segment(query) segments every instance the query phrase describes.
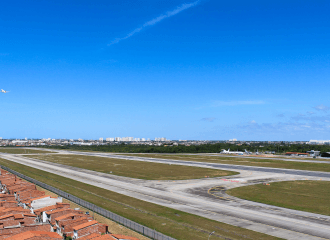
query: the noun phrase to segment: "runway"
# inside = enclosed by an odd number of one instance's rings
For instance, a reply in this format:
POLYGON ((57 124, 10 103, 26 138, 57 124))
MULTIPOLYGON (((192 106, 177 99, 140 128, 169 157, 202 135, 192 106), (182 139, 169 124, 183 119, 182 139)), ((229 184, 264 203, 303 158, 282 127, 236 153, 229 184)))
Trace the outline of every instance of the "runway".
POLYGON ((130 160, 151 162, 160 163, 182 165, 208 168, 236 171, 257 171, 264 172, 285 174, 307 176, 325 178, 330 178, 330 172, 308 171, 304 170, 300 170, 277 168, 261 167, 240 165, 213 163, 202 162, 181 160, 175 160, 156 158, 152 158, 133 156, 129 156, 106 153, 83 152, 69 151, 59 151, 60 154, 67 154, 82 155, 113 158, 119 159, 130 160))
POLYGON ((210 192, 211 188, 219 186, 229 188, 264 182, 291 180, 317 180, 330 181, 330 173, 270 168, 196 162, 162 159, 144 158, 132 156, 124 156, 102 153, 58 151, 62 154, 89 155, 140 161, 158 162, 164 164, 172 164, 194 166, 228 170, 241 172, 237 175, 225 178, 202 179, 179 181, 151 181, 139 180, 86 170, 24 157, 20 155, 0 154, 0 157, 18 163, 96 186, 149 202, 198 215, 207 218, 256 231, 286 239, 330 239, 330 217, 322 215, 293 210, 261 204, 235 198, 220 192, 216 193, 210 192))

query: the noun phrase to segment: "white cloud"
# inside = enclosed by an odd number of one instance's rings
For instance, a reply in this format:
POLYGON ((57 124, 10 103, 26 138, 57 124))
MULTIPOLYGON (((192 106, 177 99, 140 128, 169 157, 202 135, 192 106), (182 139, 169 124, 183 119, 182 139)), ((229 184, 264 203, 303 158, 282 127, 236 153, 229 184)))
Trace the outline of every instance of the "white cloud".
POLYGON ((328 111, 330 108, 329 107, 322 104, 314 107, 313 108, 319 111, 328 111))
POLYGON ((117 43, 121 41, 129 38, 138 33, 145 28, 149 26, 152 26, 165 19, 173 16, 183 11, 192 7, 196 6, 201 0, 197 0, 197 1, 190 3, 185 3, 175 8, 174 10, 166 12, 165 14, 161 14, 161 15, 149 21, 145 22, 142 26, 135 29, 129 33, 124 37, 120 38, 117 38, 107 45, 109 46, 117 43))

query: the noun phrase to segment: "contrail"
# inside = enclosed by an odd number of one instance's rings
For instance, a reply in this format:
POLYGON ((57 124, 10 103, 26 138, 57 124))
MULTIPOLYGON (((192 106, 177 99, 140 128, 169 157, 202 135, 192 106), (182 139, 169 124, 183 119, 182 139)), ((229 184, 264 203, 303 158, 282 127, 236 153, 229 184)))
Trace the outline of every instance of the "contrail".
POLYGON ((143 24, 142 26, 135 29, 129 33, 124 37, 120 38, 117 38, 107 45, 109 46, 117 43, 123 40, 127 39, 131 37, 145 28, 149 26, 152 26, 165 19, 175 15, 183 11, 192 7, 196 6, 201 0, 197 0, 197 1, 190 3, 185 3, 175 8, 174 10, 166 12, 165 14, 161 14, 161 15, 143 24))

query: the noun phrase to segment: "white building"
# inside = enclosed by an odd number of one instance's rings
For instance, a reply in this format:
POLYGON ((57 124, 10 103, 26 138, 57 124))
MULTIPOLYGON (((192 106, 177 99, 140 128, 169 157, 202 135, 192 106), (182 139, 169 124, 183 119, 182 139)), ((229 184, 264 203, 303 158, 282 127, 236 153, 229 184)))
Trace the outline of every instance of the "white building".
POLYGON ((155 138, 155 141, 166 141, 166 138, 162 137, 160 138, 155 138))
POLYGON ((312 150, 311 151, 307 151, 308 154, 310 154, 310 156, 315 157, 320 155, 320 151, 316 151, 312 150))
POLYGON ((115 140, 115 141, 120 142, 121 140, 121 138, 120 137, 116 137, 115 140))
POLYGON ((330 142, 330 140, 311 140, 310 139, 309 144, 329 144, 330 142))
POLYGON ((102 142, 103 142, 103 138, 99 138, 99 141, 102 142))
POLYGON ((115 141, 115 138, 106 138, 107 143, 108 142, 112 142, 115 141))
POLYGON ((44 196, 32 199, 29 202, 30 207, 32 211, 38 209, 54 205, 57 203, 62 203, 62 197, 60 197, 54 198, 49 195, 45 195, 47 196, 44 196))

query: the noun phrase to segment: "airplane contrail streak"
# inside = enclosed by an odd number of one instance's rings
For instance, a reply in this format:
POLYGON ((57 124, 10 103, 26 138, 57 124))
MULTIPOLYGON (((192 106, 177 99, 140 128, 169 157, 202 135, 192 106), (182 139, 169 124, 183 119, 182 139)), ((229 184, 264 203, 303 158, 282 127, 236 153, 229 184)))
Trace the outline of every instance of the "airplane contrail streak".
POLYGON ((149 21, 145 22, 142 26, 135 29, 129 33, 124 37, 120 38, 117 38, 107 45, 110 46, 117 43, 118 43, 123 40, 127 39, 138 33, 145 28, 149 26, 152 26, 165 19, 175 15, 183 11, 192 7, 196 6, 201 0, 197 0, 197 1, 190 3, 185 3, 175 8, 174 10, 166 12, 165 14, 161 14, 161 15, 149 21))

